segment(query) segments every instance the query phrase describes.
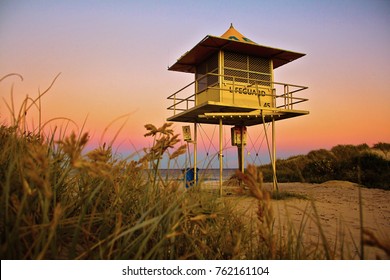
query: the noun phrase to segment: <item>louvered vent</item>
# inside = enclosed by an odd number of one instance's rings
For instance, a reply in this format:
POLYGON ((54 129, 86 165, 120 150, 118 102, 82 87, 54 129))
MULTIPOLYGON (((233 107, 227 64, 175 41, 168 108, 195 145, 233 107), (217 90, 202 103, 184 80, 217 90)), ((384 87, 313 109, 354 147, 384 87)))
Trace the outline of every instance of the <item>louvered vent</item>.
POLYGON ((206 89, 207 87, 215 85, 218 81, 218 54, 215 54, 207 60, 197 66, 196 71, 196 79, 198 82, 198 92, 200 92, 206 89))
POLYGON ((233 81, 233 78, 237 82, 241 82, 251 84, 256 84, 269 87, 271 80, 271 67, 270 60, 258 57, 251 56, 230 52, 224 52, 224 70, 225 80, 229 81, 233 81))

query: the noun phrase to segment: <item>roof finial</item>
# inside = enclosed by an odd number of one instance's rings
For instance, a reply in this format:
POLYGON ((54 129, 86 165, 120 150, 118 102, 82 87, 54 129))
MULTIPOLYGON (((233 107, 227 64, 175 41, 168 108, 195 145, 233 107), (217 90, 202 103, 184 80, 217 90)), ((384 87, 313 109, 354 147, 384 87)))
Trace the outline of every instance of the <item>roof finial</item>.
POLYGON ((233 23, 231 23, 230 28, 234 28, 233 25, 233 23))

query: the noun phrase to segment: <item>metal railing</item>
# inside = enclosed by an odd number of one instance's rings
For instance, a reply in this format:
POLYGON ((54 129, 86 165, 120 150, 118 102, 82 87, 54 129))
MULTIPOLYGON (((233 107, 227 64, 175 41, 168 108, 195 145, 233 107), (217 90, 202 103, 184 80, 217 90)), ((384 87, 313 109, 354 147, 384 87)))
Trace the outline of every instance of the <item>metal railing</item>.
POLYGON ((180 112, 188 110, 196 105, 196 99, 198 94, 211 89, 223 92, 229 92, 232 96, 233 106, 235 103, 235 95, 243 93, 238 91, 229 89, 219 86, 221 80, 226 87, 226 84, 231 85, 234 89, 235 85, 239 85, 244 91, 254 89, 259 96, 260 89, 266 88, 264 84, 272 86, 272 94, 263 94, 263 96, 273 96, 273 108, 289 110, 294 110, 294 105, 308 101, 309 99, 295 96, 296 93, 307 89, 309 87, 292 84, 255 79, 211 73, 208 73, 180 89, 166 98, 169 100, 173 100, 173 104, 166 109, 173 110, 175 116, 179 110, 180 112), (197 90, 198 86, 202 80, 205 80, 207 85, 207 78, 210 76, 218 76, 219 78, 217 83, 211 84, 206 86, 202 86, 202 90, 197 90), (192 93, 183 93, 192 88, 192 93), (283 90, 283 93, 279 94, 277 93, 283 90), (195 90, 190 86, 194 85, 195 90), (245 79, 245 83, 241 82, 245 79))
POLYGON ((189 96, 185 98, 181 98, 177 96, 180 93, 191 86, 191 85, 195 84, 196 81, 194 81, 180 89, 171 95, 166 98, 169 100, 173 100, 173 105, 172 105, 167 108, 168 110, 172 110, 174 111, 174 115, 176 115, 176 111, 185 111, 189 109, 189 102, 193 102, 195 105, 195 97, 196 93, 194 93, 189 96), (183 103, 185 104, 185 108, 178 107, 180 106, 178 105, 183 105, 183 103))

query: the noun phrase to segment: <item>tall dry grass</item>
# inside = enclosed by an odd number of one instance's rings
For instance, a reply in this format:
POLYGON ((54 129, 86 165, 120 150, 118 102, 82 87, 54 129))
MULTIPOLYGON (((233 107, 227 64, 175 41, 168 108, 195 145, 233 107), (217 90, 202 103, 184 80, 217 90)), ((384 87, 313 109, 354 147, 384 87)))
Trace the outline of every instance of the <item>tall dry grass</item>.
MULTIPOLYGON (((240 259, 303 259, 332 258, 327 245, 314 247, 305 243, 303 234, 309 215, 304 215, 298 232, 291 224, 287 225, 287 236, 275 229, 275 215, 270 194, 262 188, 262 178, 255 167, 249 166, 247 172, 237 174, 250 189, 257 202, 256 218, 247 220, 237 208, 237 201, 232 203, 215 193, 207 192, 198 187, 186 190, 183 182, 162 177, 159 171, 162 157, 167 154, 171 161, 187 151, 185 146, 176 147, 179 141, 169 123, 158 128, 151 124, 146 125, 145 137, 153 137, 153 146, 144 149, 139 160, 131 158, 122 159, 114 154, 112 144, 101 146, 89 152, 84 152, 89 140, 88 132, 66 133, 66 129, 55 130, 45 134, 42 123, 33 131, 26 130, 26 116, 28 111, 34 109, 40 110, 40 100, 52 87, 57 76, 48 89, 35 99, 27 98, 17 111, 12 99, 7 105, 12 116, 10 124, 3 124, 0 128, 0 259, 240 259)), ((373 246, 389 248, 368 233, 366 242, 373 246)))

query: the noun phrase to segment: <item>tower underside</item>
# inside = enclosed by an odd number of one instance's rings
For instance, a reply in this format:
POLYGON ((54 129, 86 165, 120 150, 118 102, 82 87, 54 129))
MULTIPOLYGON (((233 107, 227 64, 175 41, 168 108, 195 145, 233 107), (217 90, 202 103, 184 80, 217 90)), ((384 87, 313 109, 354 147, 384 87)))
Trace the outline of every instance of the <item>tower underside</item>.
POLYGON ((167 121, 178 122, 194 123, 215 124, 219 124, 219 120, 222 119, 224 125, 240 125, 249 126, 270 122, 274 119, 276 121, 308 114, 308 111, 291 109, 262 107, 240 107, 228 105, 218 102, 209 101, 180 112, 168 118, 167 121))

